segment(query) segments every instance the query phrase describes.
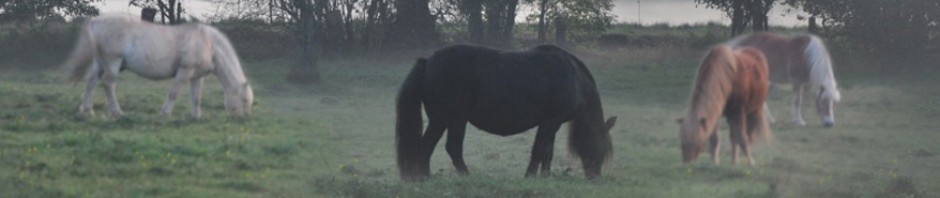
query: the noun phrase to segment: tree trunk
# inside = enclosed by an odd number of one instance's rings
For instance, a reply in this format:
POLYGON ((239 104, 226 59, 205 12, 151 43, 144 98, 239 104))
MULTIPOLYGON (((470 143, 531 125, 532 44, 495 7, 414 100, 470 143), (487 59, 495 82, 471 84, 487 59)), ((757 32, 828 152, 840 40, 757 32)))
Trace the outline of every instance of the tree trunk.
POLYGON ((437 34, 435 28, 435 18, 430 13, 429 0, 398 0, 395 4, 397 11, 394 28, 392 35, 396 38, 400 38, 404 47, 427 47, 437 42, 437 34))
POLYGON ((311 5, 305 0, 293 0, 293 2, 298 8, 299 22, 299 29, 296 31, 299 42, 300 51, 297 63, 291 69, 287 77, 287 82, 294 84, 306 84, 321 83, 321 77, 318 68, 318 63, 314 56, 316 55, 316 46, 318 46, 318 37, 316 31, 321 24, 315 19, 313 5, 311 5))
POLYGON ((460 9, 468 18, 468 41, 473 44, 484 45, 484 28, 482 10, 482 4, 481 0, 462 0, 460 9))
POLYGON ((808 20, 809 23, 808 30, 810 33, 817 34, 819 33, 818 26, 816 21, 816 17, 814 16, 810 16, 808 20))
POLYGON ((503 48, 511 46, 511 36, 514 23, 516 7, 518 3, 518 0, 491 0, 486 3, 486 12, 485 10, 488 25, 486 28, 486 42, 488 46, 497 47, 503 47, 503 48))
POLYGON ((548 6, 548 1, 550 0, 540 0, 539 11, 538 32, 538 43, 543 45, 546 41, 547 29, 545 19, 548 6))
POLYGON ((516 14, 516 9, 518 4, 518 0, 509 0, 507 5, 504 11, 504 15, 502 26, 501 43, 501 47, 512 47, 512 35, 514 27, 515 20, 516 14))
POLYGON ((569 48, 566 37, 566 21, 564 16, 557 16, 554 21, 556 31, 555 36, 556 36, 555 40, 555 44, 560 47, 565 49, 569 49, 569 48))
POLYGON ((484 41, 487 46, 492 46, 494 47, 500 43, 499 37, 500 33, 500 21, 501 8, 504 2, 505 1, 499 0, 489 0, 484 4, 486 5, 485 12, 486 16, 486 20, 487 25, 485 31, 485 36, 484 41))
POLYGON ((744 24, 743 25, 744 19, 744 12, 742 0, 733 0, 732 14, 731 35, 733 37, 737 36, 743 32, 744 24))

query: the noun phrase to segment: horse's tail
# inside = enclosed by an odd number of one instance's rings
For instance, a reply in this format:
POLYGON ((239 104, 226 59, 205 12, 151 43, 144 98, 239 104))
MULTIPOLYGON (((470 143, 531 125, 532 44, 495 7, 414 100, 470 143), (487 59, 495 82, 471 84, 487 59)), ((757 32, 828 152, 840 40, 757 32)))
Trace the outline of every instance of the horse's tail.
MULTIPOLYGON (((753 130, 749 130, 748 133, 749 142, 753 142, 756 140, 761 140, 762 142, 769 143, 772 138, 772 133, 770 127, 769 128, 770 123, 769 119, 763 111, 754 114, 757 118, 755 121, 753 130)), ((765 103, 761 105, 767 105, 765 103)), ((753 123, 748 123, 751 124, 753 123)))
POLYGON ((419 170, 421 166, 417 163, 420 154, 420 143, 422 126, 423 121, 421 111, 421 99, 420 94, 422 86, 422 81, 425 70, 427 60, 423 58, 419 58, 415 65, 409 73, 401 87, 399 93, 396 103, 396 136, 397 162, 401 173, 401 177, 406 180, 417 179, 421 176, 419 170))
POLYGON ((841 95, 837 87, 837 83, 833 72, 831 58, 827 48, 823 43, 821 39, 816 36, 810 35, 806 35, 810 38, 804 51, 804 56, 806 59, 807 66, 810 67, 810 81, 814 84, 824 88, 824 96, 834 101, 838 101, 841 99, 841 95))
POLYGON ((74 82, 82 81, 91 68, 91 65, 94 59, 95 53, 97 51, 95 41, 91 31, 90 25, 86 25, 81 31, 77 41, 68 59, 62 65, 62 67, 72 68, 67 81, 74 82))

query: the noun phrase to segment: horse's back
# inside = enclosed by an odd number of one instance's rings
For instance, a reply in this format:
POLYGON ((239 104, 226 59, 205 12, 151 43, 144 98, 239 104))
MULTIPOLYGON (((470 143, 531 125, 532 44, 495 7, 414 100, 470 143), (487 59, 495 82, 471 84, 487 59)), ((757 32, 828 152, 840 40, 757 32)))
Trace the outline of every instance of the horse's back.
POLYGON ((429 117, 436 117, 432 114, 443 114, 469 120, 474 125, 489 132, 502 135, 511 135, 533 127, 548 119, 564 119, 559 114, 572 111, 577 108, 579 100, 577 93, 577 71, 570 63, 569 58, 555 53, 546 53, 538 49, 519 52, 510 52, 475 46, 457 45, 441 49, 428 58, 423 84, 425 104, 429 110, 429 117))
POLYGON ((763 53, 759 50, 755 48, 746 47, 735 50, 735 54, 737 69, 736 76, 735 91, 738 95, 748 110, 753 111, 759 110, 766 99, 769 78, 767 62, 763 53))
POLYGON ((216 30, 207 25, 199 24, 186 24, 170 26, 150 23, 133 17, 122 15, 109 15, 91 18, 86 26, 103 57, 109 59, 120 58, 123 62, 121 70, 125 69, 147 78, 157 80, 170 78, 174 76, 178 67, 183 66, 193 66, 198 68, 196 73, 203 75, 212 69, 213 43, 216 30))
POLYGON ((731 41, 735 48, 742 47, 752 47, 762 51, 767 60, 771 81, 779 83, 791 83, 791 81, 806 81, 806 67, 802 60, 803 50, 805 47, 805 42, 800 42, 794 39, 802 36, 798 36, 793 38, 766 32, 760 32, 742 36, 731 41))

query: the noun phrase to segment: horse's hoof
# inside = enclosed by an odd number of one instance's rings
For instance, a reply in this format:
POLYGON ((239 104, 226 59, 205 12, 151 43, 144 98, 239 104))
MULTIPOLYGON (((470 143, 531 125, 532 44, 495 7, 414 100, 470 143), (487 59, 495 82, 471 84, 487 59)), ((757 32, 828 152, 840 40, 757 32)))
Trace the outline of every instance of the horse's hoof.
POLYGON ((116 117, 123 117, 124 115, 125 114, 121 111, 117 111, 115 112, 111 112, 111 116, 116 117))

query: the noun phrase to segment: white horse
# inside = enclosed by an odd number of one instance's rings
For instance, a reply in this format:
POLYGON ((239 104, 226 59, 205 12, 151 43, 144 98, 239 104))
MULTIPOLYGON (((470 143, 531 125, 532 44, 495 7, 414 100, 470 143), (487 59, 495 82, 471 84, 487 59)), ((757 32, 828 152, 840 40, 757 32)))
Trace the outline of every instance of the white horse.
POLYGON ((202 24, 188 24, 173 26, 158 25, 143 21, 131 16, 102 16, 89 19, 81 31, 75 48, 64 66, 72 68, 70 80, 79 81, 83 78, 87 78, 87 86, 78 112, 85 114, 94 114, 91 97, 94 89, 100 78, 106 91, 110 114, 114 116, 123 115, 115 93, 115 81, 120 71, 127 70, 152 80, 175 79, 161 112, 164 115, 170 115, 176 97, 183 84, 189 82, 191 86, 192 117, 200 117, 200 96, 203 77, 213 74, 219 79, 224 89, 224 106, 233 115, 250 115, 253 98, 252 89, 243 73, 237 54, 225 35, 215 28, 202 24))
MULTIPOLYGON (((805 126, 801 111, 802 96, 804 91, 813 88, 818 88, 818 94, 815 95, 817 112, 821 117, 822 124, 826 127, 833 127, 835 120, 833 112, 834 104, 842 98, 833 72, 830 55, 822 40, 816 36, 808 34, 797 35, 792 37, 786 37, 770 33, 761 32, 737 37, 726 43, 731 46, 738 47, 753 47, 762 51, 766 57, 770 67, 770 79, 771 83, 792 84, 794 93, 792 113, 792 120, 796 125, 805 126)), ((770 115, 770 110, 766 109, 766 113, 770 115)), ((769 116, 770 120, 774 118, 769 116)))

